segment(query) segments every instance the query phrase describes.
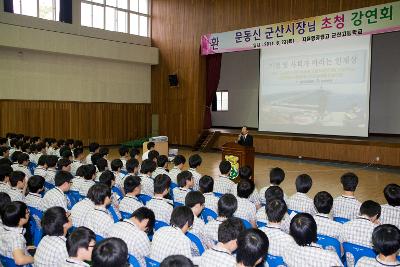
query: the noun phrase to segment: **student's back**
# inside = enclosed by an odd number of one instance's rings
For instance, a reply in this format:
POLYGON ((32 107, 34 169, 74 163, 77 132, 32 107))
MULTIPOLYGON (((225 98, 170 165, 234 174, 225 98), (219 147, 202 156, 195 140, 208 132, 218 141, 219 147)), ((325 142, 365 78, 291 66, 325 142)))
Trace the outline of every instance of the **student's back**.
POLYGON ((294 210, 294 211, 312 214, 312 215, 316 213, 315 210, 314 206, 313 201, 310 197, 307 196, 307 194, 311 188, 312 184, 312 180, 310 176, 306 174, 300 174, 296 179, 296 187, 297 193, 296 193, 290 197, 289 198, 287 202, 288 209, 294 210))
POLYGON ((390 184, 385 187, 384 192, 385 197, 388 203, 381 206, 382 210, 382 214, 380 220, 382 224, 390 224, 394 225, 398 228, 400 228, 400 186, 397 184, 390 184))
POLYGON ((333 204, 333 216, 338 217, 345 218, 351 220, 356 218, 359 214, 361 203, 355 198, 354 193, 358 185, 358 177, 353 173, 346 173, 341 176, 341 183, 343 187, 343 194, 340 196, 335 198, 333 204))

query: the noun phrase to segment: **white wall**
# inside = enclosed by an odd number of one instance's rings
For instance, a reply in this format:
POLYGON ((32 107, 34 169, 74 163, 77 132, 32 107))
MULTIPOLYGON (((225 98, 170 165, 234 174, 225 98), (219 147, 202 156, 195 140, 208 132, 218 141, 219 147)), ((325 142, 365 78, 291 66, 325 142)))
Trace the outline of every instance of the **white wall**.
POLYGON ((258 103, 259 81, 259 50, 253 50, 251 51, 228 53, 224 53, 222 57, 221 68, 221 75, 218 90, 227 90, 229 93, 229 102, 228 111, 218 112, 212 112, 212 125, 215 126, 238 127, 245 125, 254 128, 258 128, 258 103))

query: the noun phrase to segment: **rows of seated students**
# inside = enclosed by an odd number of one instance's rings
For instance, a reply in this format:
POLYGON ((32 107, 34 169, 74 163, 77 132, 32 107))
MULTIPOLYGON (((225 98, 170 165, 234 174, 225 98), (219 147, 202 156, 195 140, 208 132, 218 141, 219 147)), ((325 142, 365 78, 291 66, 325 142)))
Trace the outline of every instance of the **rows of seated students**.
MULTIPOLYGON (((178 154, 173 161, 174 167, 168 171, 168 158, 155 150, 152 142, 148 142, 148 152, 141 157, 138 149, 119 148, 120 159, 108 160, 109 150, 94 143, 89 145, 90 154, 85 157, 80 142, 68 140, 63 144, 49 137, 44 144, 37 138, 29 139, 36 147, 43 148, 34 169, 27 168, 32 160, 38 158, 20 150, 14 138, 0 139, 2 155, 0 167, 1 217, 3 225, 0 229, 0 254, 15 260, 17 264, 26 264, 34 262, 36 266, 70 266, 67 262, 88 261, 96 238, 106 238, 98 244, 124 242, 128 255, 133 255, 138 261, 140 266, 146 266, 146 257, 159 262, 186 261, 172 255, 184 255, 188 263, 203 266, 253 266, 259 263, 267 254, 281 257, 288 266, 343 266, 343 260, 347 266, 399 266, 400 262, 396 258, 400 248, 400 185, 388 184, 383 191, 388 204, 381 205, 371 200, 360 203, 354 196, 358 183, 358 177, 353 173, 344 173, 340 179, 344 193, 334 199, 327 191, 318 192, 312 200, 307 194, 312 186, 312 178, 306 174, 299 175, 295 182, 297 193, 289 197, 285 194, 280 186, 286 176, 281 168, 272 168, 269 174, 270 185, 257 190, 252 179, 252 169, 246 166, 239 168, 240 181, 237 185, 228 177, 231 170, 230 162, 224 160, 219 163, 220 176, 215 178, 200 174, 197 170, 203 160, 197 153, 189 157, 189 169, 185 170, 186 158, 178 154), (34 257, 29 256, 24 236, 24 226, 28 222, 29 214, 27 207, 39 210, 44 213, 40 222, 44 235, 36 249, 34 257), (344 254, 344 243, 350 243, 373 249, 379 254, 374 258, 364 257, 355 263, 353 257, 344 254), (71 254, 69 242, 78 242, 74 232, 85 231, 90 238, 85 241, 82 257, 78 257, 76 247, 71 254), (339 251, 332 250, 329 246, 324 249, 318 242, 320 235, 336 239, 340 245, 339 251), (192 242, 187 233, 193 234, 199 239, 204 252, 192 242), (80 198, 76 204, 70 196, 69 191, 79 192, 80 198), (242 236, 243 252, 247 246, 253 253, 240 253, 242 236), (205 209, 209 210, 213 218, 201 216, 205 209), (156 222, 164 223, 164 227, 154 231, 156 222), (14 151, 7 146, 15 145, 14 151), (62 154, 59 158, 54 150, 62 154)), ((33 238, 27 235, 28 242, 33 238)))

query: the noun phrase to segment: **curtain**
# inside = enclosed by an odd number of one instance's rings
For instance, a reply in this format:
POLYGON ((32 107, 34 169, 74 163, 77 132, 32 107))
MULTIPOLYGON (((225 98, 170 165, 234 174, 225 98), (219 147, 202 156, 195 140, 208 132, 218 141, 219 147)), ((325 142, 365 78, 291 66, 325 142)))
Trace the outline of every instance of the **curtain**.
POLYGON ((13 6, 13 0, 4 0, 4 10, 5 12, 14 13, 13 6))
POLYGON ((60 6, 59 21, 61 22, 68 23, 72 24, 72 0, 60 0, 60 6))
POLYGON ((213 54, 206 56, 206 106, 204 116, 204 120, 203 129, 207 129, 211 128, 212 124, 211 117, 211 105, 215 96, 218 86, 220 78, 220 74, 222 54, 213 54))

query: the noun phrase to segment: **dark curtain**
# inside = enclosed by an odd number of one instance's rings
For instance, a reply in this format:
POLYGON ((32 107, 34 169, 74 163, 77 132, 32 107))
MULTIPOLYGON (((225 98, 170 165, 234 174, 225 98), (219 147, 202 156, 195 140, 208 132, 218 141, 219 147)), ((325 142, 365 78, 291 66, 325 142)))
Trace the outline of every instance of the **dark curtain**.
POLYGON ((212 124, 211 117, 211 105, 215 96, 218 86, 220 78, 220 74, 222 54, 213 54, 206 56, 206 106, 204 116, 204 124, 202 128, 207 129, 211 128, 212 124))
POLYGON ((68 23, 72 24, 72 0, 60 0, 60 9, 59 18, 60 22, 68 23))
POLYGON ((4 10, 5 12, 14 13, 13 6, 13 0, 4 0, 4 10))

